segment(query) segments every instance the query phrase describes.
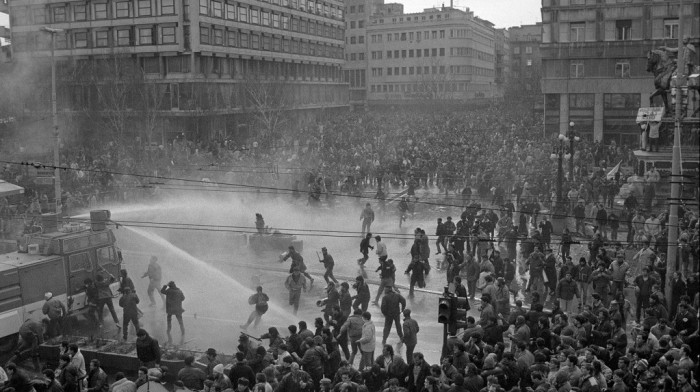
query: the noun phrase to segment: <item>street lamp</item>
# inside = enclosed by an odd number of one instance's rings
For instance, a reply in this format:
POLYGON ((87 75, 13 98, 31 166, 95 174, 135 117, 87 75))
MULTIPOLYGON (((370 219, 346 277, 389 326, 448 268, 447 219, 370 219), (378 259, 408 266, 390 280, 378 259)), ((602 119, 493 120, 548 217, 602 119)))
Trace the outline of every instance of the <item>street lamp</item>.
POLYGON ((58 126, 57 112, 56 85, 55 47, 55 40, 56 34, 64 33, 64 30, 43 26, 45 27, 41 27, 41 31, 51 34, 51 87, 52 117, 54 140, 53 154, 54 156, 54 176, 56 213, 60 215, 62 211, 61 200, 61 190, 60 171, 59 167, 60 163, 59 155, 60 141, 60 136, 58 126))
POLYGON ((569 181, 573 183, 574 177, 574 167, 573 163, 574 149, 574 142, 580 141, 580 138, 576 134, 574 128, 575 124, 572 120, 569 124, 569 129, 567 133, 567 136, 570 142, 569 151, 571 155, 571 160, 569 163, 569 181))
POLYGON ((559 134, 558 138, 559 142, 558 146, 555 146, 554 150, 550 156, 550 159, 554 160, 556 159, 558 163, 557 172, 556 197, 556 202, 558 207, 560 208, 562 204, 563 171, 563 161, 571 159, 572 157, 568 150, 567 145, 570 141, 568 137, 563 134, 559 134))

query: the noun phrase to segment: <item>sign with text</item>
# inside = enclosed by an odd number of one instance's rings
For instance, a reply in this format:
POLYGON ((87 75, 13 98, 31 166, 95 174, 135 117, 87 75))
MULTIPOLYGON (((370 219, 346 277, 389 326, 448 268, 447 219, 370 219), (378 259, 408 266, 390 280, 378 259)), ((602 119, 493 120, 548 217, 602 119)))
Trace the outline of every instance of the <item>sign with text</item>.
POLYGON ((637 123, 656 122, 661 122, 665 111, 664 107, 643 107, 638 109, 636 120, 637 123))

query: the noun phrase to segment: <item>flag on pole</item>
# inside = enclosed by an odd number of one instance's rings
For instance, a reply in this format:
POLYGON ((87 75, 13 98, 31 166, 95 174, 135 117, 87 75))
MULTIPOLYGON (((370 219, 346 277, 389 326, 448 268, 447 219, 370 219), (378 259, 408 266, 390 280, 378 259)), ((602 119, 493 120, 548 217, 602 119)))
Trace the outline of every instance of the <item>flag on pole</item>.
POLYGON ((610 170, 606 176, 606 179, 610 180, 614 178, 615 174, 620 170, 622 160, 617 165, 610 170))

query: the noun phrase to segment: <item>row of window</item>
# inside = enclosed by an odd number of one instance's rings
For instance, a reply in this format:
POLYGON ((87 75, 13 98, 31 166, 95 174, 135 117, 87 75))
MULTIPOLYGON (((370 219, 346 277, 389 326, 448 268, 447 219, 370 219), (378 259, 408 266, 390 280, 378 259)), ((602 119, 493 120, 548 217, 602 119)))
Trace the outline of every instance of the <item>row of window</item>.
MULTIPOLYGON (((434 30, 430 31, 407 32, 395 33, 386 33, 386 42, 397 41, 414 41, 414 37, 417 42, 419 42, 424 39, 424 40, 437 39, 444 39, 446 35, 446 30, 434 30)), ((374 34, 370 36, 371 43, 382 43, 383 41, 384 34, 374 34)))
POLYGON ((361 20, 357 21, 350 21, 349 24, 349 28, 352 29, 358 28, 361 29, 365 27, 365 22, 364 20, 361 20))
POLYGON ((345 60, 348 61, 357 61, 355 60, 364 61, 365 59, 365 54, 364 52, 360 52, 358 53, 349 53, 351 54, 346 53, 345 56, 345 60))
POLYGON ((495 56, 489 53, 483 52, 470 47, 454 47, 450 49, 450 56, 463 57, 472 57, 481 60, 490 62, 494 62, 495 56))
MULTIPOLYGON (((533 52, 533 47, 531 46, 525 46, 524 54, 532 54, 533 52)), ((513 50, 513 54, 517 55, 521 53, 520 46, 514 46, 513 50)))
POLYGON ((362 14, 365 12, 365 8, 364 5, 357 5, 357 7, 354 5, 353 5, 349 7, 349 13, 351 14, 358 13, 362 14))
POLYGON ((424 83, 379 84, 370 86, 370 92, 377 93, 387 92, 406 93, 414 93, 437 92, 435 91, 444 92, 463 92, 467 91, 468 82, 440 82, 428 81, 424 83))
MULTIPOLYGON (((490 70, 484 68, 468 65, 450 65, 449 67, 442 65, 433 65, 429 66, 420 66, 398 67, 386 67, 386 76, 422 75, 437 74, 460 74, 469 75, 473 74, 478 75, 482 75, 490 70)), ((381 77, 385 75, 384 68, 371 68, 372 77, 381 77)))
MULTIPOLYGON (((447 13, 445 14, 426 15, 416 16, 406 16, 402 17, 392 18, 392 23, 403 23, 404 21, 409 22, 414 21, 414 22, 418 21, 435 20, 442 20, 444 15, 444 19, 449 19, 450 15, 447 13)), ((382 18, 376 19, 376 18, 372 20, 372 24, 384 24, 384 19, 382 18)))
POLYGON ((350 84, 350 88, 362 87, 366 87, 366 71, 363 69, 356 69, 354 70, 344 70, 343 74, 344 78, 343 81, 350 84))
POLYGON ((35 7, 12 7, 11 22, 14 26, 86 21, 91 20, 104 20, 117 18, 148 17, 162 15, 172 15, 176 14, 175 0, 150 0, 124 0, 111 2, 103 1, 91 3, 80 2, 62 3, 56 5, 35 7))
MULTIPOLYGON (((629 60, 625 60, 615 62, 614 75, 617 78, 631 78, 631 65, 629 60)), ((569 76, 572 78, 581 78, 585 77, 585 70, 584 61, 580 60, 570 61, 569 70, 569 76)))
MULTIPOLYGON (((82 29, 70 30, 61 34, 56 34, 55 45, 56 49, 78 49, 120 46, 177 44, 176 26, 137 26, 135 27, 88 29, 82 29)), ((38 33, 13 34, 13 50, 18 51, 50 50, 50 41, 45 39, 38 33)))
MULTIPOLYGON (((338 26, 323 23, 319 21, 300 19, 299 17, 286 15, 272 12, 268 10, 262 9, 251 8, 246 5, 236 5, 232 3, 225 3, 223 9, 213 8, 218 11, 214 12, 212 16, 224 18, 230 20, 259 25, 298 32, 340 40, 343 39, 343 29, 338 26)), ((211 4, 222 4, 217 1, 211 1, 211 4)))
MULTIPOLYGON (((636 39, 641 39, 642 20, 638 20, 624 19, 625 20, 606 21, 603 39, 606 41, 624 41, 636 39)), ((596 27, 596 23, 576 22, 569 23, 568 30, 564 29, 560 30, 559 39, 560 42, 576 42, 595 41, 596 27)), ((676 17, 675 19, 663 19, 663 26, 659 25, 660 31, 654 32, 653 36, 665 39, 678 39, 679 29, 679 21, 676 17)))
MULTIPOLYGON (((332 18, 339 19, 343 19, 343 10, 335 5, 324 3, 320 1, 306 0, 261 0, 278 6, 282 6, 332 18)), ((233 5, 232 3, 215 0, 199 0, 199 14, 213 17, 230 19, 229 9, 229 5, 233 5)))
POLYGON ((200 40, 201 44, 235 47, 306 55, 342 59, 343 57, 343 48, 339 46, 335 46, 327 44, 300 40, 287 37, 273 36, 269 34, 263 34, 241 30, 235 30, 225 29, 220 26, 211 26, 202 24, 200 27, 200 40))
MULTIPOLYGON (((444 57, 446 52, 444 48, 426 48, 424 49, 420 49, 388 50, 386 52, 386 58, 389 59, 407 58, 436 57, 444 57)), ((371 51, 370 54, 372 60, 381 60, 383 57, 383 51, 371 51)))

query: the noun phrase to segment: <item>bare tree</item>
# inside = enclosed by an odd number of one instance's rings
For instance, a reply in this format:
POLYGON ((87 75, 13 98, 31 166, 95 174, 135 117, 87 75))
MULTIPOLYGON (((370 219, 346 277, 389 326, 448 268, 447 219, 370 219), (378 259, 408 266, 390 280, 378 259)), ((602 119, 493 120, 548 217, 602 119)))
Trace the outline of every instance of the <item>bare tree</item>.
POLYGON ((259 134, 262 142, 271 142, 277 139, 281 128, 288 120, 287 111, 291 108, 293 98, 292 94, 293 88, 289 83, 283 80, 275 79, 270 79, 263 76, 248 76, 243 82, 246 98, 246 104, 247 108, 253 115, 259 129, 259 134))

